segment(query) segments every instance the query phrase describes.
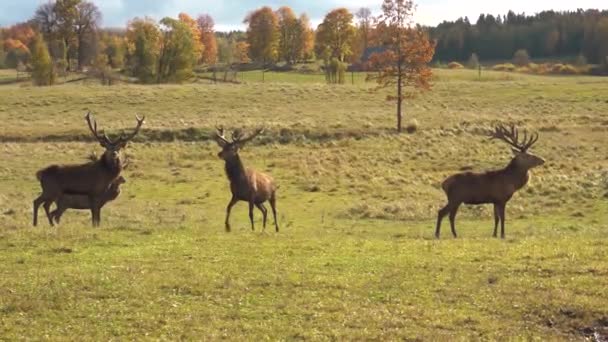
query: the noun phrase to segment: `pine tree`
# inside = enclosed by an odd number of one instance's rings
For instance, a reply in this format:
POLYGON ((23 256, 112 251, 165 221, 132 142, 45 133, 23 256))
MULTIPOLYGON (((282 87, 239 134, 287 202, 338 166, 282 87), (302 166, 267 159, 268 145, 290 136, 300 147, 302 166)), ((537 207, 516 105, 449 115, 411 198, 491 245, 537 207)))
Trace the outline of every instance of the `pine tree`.
POLYGON ((51 85, 55 83, 55 73, 46 42, 43 39, 41 34, 37 34, 33 45, 31 61, 32 65, 32 78, 35 85, 42 86, 51 85))

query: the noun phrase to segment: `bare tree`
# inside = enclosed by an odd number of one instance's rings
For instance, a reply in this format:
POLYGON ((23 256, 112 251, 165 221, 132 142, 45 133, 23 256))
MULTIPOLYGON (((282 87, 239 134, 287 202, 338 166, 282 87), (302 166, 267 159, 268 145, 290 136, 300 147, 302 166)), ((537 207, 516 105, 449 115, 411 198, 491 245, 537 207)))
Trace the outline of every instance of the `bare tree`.
POLYGON ((101 13, 94 3, 84 1, 75 6, 77 10, 74 22, 74 31, 76 36, 78 47, 78 68, 82 69, 85 64, 93 58, 96 52, 97 51, 90 51, 95 48, 96 43, 96 33, 102 17, 101 13))

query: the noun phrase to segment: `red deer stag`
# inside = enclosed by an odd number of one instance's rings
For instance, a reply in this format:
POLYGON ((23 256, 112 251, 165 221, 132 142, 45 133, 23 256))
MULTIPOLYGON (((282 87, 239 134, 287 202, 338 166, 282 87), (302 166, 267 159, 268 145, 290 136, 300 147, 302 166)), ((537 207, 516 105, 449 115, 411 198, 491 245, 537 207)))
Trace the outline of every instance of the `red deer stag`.
MULTIPOLYGON (((60 223, 61 217, 67 209, 75 209, 80 210, 91 209, 89 198, 85 195, 76 195, 64 194, 56 201, 57 208, 49 214, 56 223, 60 223)), ((120 186, 127 182, 123 176, 119 176, 102 195, 100 209, 107 203, 116 199, 121 194, 120 186)))
POLYGON ((37 225, 38 219, 37 215, 39 207, 42 203, 50 225, 54 225, 52 218, 49 211, 52 203, 57 201, 63 194, 74 195, 86 195, 89 199, 93 226, 98 226, 100 222, 100 210, 104 194, 113 182, 119 177, 123 167, 120 157, 120 150, 124 148, 130 140, 138 134, 145 119, 136 116, 137 124, 133 132, 128 135, 122 135, 115 140, 110 140, 106 134, 97 133, 97 125, 90 112, 85 117, 91 132, 105 150, 102 156, 97 160, 85 164, 71 165, 53 165, 39 171, 36 175, 41 184, 42 194, 34 200, 33 225, 37 225))
POLYGON ((438 216, 435 234, 436 238, 440 238, 440 230, 442 219, 449 214, 452 234, 456 239, 455 220, 460 204, 494 204, 495 225, 493 236, 497 237, 498 224, 501 223, 501 238, 505 239, 505 210, 507 202, 511 199, 514 193, 526 185, 529 179, 529 170, 542 165, 546 162, 541 158, 527 152, 538 140, 539 136, 536 132, 529 137, 525 131, 523 139, 520 143, 517 128, 513 125, 507 128, 499 124, 490 135, 490 139, 499 139, 513 147, 514 156, 508 166, 500 170, 490 171, 483 173, 466 172, 450 176, 442 183, 442 187, 448 198, 448 204, 438 212, 438 216))
POLYGON ((225 161, 225 172, 230 182, 230 186, 232 197, 227 207, 226 212, 225 228, 228 233, 231 229, 229 220, 232 207, 239 201, 245 201, 249 203, 249 215, 252 230, 254 230, 253 209, 254 205, 263 213, 263 227, 266 228, 267 214, 267 210, 263 202, 269 201, 273 214, 276 232, 279 231, 276 214, 276 193, 277 187, 273 179, 266 174, 249 169, 245 169, 238 154, 238 150, 261 133, 264 129, 258 129, 250 136, 243 138, 240 131, 236 131, 232 132, 232 138, 230 142, 224 135, 224 129, 218 126, 215 140, 222 149, 217 155, 225 161))

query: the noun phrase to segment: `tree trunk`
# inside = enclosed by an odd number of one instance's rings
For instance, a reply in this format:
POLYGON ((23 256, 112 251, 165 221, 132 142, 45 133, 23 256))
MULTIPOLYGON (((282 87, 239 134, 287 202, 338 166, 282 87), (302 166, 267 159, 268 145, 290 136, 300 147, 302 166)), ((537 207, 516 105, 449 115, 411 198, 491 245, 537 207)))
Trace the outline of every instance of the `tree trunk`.
POLYGON ((402 78, 401 69, 401 65, 400 62, 398 68, 399 70, 397 86, 397 129, 398 133, 402 133, 402 99, 403 101, 402 92, 402 78))

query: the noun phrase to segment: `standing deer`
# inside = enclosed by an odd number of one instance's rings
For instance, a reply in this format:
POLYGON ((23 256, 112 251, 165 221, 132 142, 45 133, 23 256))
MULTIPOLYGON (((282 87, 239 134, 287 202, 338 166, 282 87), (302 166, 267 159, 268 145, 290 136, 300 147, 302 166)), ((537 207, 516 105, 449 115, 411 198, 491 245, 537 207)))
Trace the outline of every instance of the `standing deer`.
POLYGON ((267 214, 267 210, 263 202, 269 201, 273 214, 276 233, 279 229, 276 214, 276 193, 277 187, 273 179, 269 176, 263 173, 255 171, 249 168, 245 169, 238 154, 238 150, 261 133, 264 129, 258 129, 248 137, 243 138, 240 131, 233 131, 231 142, 224 135, 224 129, 221 127, 217 127, 217 133, 215 136, 215 140, 222 149, 217 155, 225 161, 225 172, 230 182, 230 186, 232 197, 227 207, 226 212, 225 228, 228 233, 231 229, 229 220, 232 207, 239 201, 245 201, 249 203, 249 216, 251 223, 251 229, 254 230, 253 208, 254 204, 263 214, 263 227, 266 228, 267 214))
POLYGON ((514 156, 508 166, 500 170, 490 171, 483 173, 476 173, 468 172, 456 174, 449 177, 442 183, 442 187, 448 198, 448 204, 438 212, 438 216, 435 234, 436 238, 440 238, 440 230, 442 219, 449 213, 452 234, 456 239, 455 220, 460 204, 494 204, 494 209, 495 224, 493 236, 497 237, 498 224, 501 223, 501 238, 505 239, 505 210, 507 202, 511 199, 515 192, 524 187, 529 179, 529 170, 542 165, 546 162, 541 158, 527 152, 538 140, 539 136, 536 132, 529 137, 525 131, 523 139, 520 143, 517 128, 513 125, 506 129, 503 125, 498 125, 490 135, 490 139, 498 139, 513 147, 514 156))
MULTIPOLYGON (((64 194, 56 201, 57 208, 49 214, 56 223, 60 223, 61 217, 67 209, 78 209, 80 210, 91 209, 89 198, 85 195, 78 195, 64 194)), ((116 199, 121 194, 120 186, 127 182, 123 176, 119 176, 102 195, 100 210, 107 203, 116 199)))
POLYGON ((42 186, 42 194, 33 201, 33 225, 36 226, 38 221, 38 208, 42 203, 51 227, 54 223, 49 211, 52 204, 65 194, 72 195, 84 195, 88 197, 92 215, 93 226, 98 226, 100 222, 100 210, 103 200, 103 195, 114 181, 119 177, 123 167, 120 157, 120 150, 124 148, 130 140, 138 134, 145 119, 136 116, 137 124, 134 131, 128 135, 122 135, 114 141, 110 140, 106 134, 97 133, 97 124, 88 112, 85 118, 92 134, 105 149, 103 155, 97 160, 85 164, 69 165, 52 165, 37 172, 36 176, 42 186))

